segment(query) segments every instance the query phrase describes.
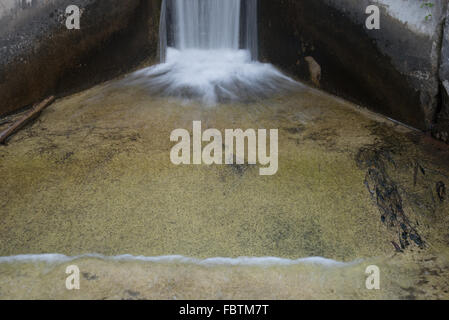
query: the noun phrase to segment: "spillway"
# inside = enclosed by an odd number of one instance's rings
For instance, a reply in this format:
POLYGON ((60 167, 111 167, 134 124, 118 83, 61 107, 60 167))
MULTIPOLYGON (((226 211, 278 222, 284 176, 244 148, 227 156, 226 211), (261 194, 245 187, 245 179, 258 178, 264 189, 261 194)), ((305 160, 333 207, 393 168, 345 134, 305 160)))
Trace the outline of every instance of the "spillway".
POLYGON ((160 23, 160 64, 137 72, 129 79, 128 84, 145 86, 152 94, 199 100, 208 105, 215 105, 220 102, 239 101, 252 101, 270 96, 298 84, 283 74, 271 65, 257 61, 258 53, 257 0, 163 0, 160 23))

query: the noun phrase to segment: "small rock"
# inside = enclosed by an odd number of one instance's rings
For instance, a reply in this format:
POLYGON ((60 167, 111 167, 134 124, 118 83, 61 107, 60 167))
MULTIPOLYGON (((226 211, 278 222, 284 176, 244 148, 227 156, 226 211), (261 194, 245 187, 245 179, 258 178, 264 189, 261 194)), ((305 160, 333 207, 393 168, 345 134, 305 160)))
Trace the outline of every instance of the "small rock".
POLYGON ((308 64, 310 76, 310 80, 312 81, 315 86, 320 87, 321 78, 322 72, 321 67, 313 57, 309 56, 305 57, 305 60, 308 64))

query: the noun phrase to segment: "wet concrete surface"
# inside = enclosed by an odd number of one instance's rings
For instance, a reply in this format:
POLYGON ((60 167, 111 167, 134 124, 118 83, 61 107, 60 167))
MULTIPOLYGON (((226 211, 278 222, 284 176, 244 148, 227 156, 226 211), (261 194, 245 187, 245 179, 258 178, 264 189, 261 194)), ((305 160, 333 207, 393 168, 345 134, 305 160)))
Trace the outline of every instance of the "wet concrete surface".
POLYGON ((360 261, 343 268, 303 265, 260 267, 239 266, 229 267, 131 261, 121 262, 90 258, 76 260, 83 272, 97 275, 97 280, 83 280, 86 289, 75 293, 65 290, 65 263, 0 262, 0 298, 368 298, 408 299, 421 298, 448 298, 447 274, 449 237, 449 209, 446 189, 449 183, 449 151, 446 145, 335 98, 307 88, 283 96, 247 104, 223 104, 211 107, 165 98, 152 97, 140 88, 121 87, 114 81, 57 101, 36 120, 0 148, 0 256, 53 253, 71 256, 94 253, 112 256, 127 254, 148 256, 179 255, 198 258, 219 257, 257 257, 272 256, 292 259, 319 256, 344 262, 360 261), (191 129, 193 120, 202 120, 203 129, 279 129, 279 172, 274 176, 260 176, 257 166, 175 166, 170 161, 170 132, 178 128, 191 129), (374 293, 365 289, 365 267, 374 263, 384 270, 384 288, 374 293))

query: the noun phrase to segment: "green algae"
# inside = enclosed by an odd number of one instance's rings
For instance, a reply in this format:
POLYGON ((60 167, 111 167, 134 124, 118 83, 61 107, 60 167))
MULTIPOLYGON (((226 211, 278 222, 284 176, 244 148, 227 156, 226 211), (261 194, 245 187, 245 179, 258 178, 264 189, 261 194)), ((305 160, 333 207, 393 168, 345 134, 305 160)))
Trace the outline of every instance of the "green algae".
MULTIPOLYGON (((0 255, 59 253, 71 256, 93 252, 108 255, 129 254, 151 256, 178 254, 201 258, 211 257, 272 256, 291 258, 318 256, 344 261, 376 257, 389 257, 396 252, 392 242, 399 242, 397 232, 382 222, 378 204, 365 186, 366 168, 357 163, 357 156, 362 148, 387 148, 394 161, 386 166, 385 173, 398 186, 405 213, 426 243, 425 249, 413 245, 406 249, 419 258, 395 258, 395 263, 407 270, 401 281, 412 287, 417 271, 411 267, 423 255, 433 251, 438 257, 447 251, 449 216, 448 200, 435 201, 434 184, 440 181, 449 184, 449 162, 445 162, 447 151, 444 147, 430 145, 424 136, 335 98, 310 89, 302 89, 297 93, 248 104, 227 104, 211 107, 150 96, 138 88, 119 88, 112 82, 60 100, 47 109, 37 121, 12 138, 8 146, 0 148, 0 220, 0 255), (279 129, 279 172, 274 176, 262 177, 255 166, 176 166, 170 163, 170 132, 178 128, 191 129, 193 120, 201 120, 205 128, 229 129, 252 128, 279 129), (416 162, 426 167, 426 174, 415 175, 416 162)), ((330 297, 333 292, 319 289, 310 280, 302 294, 300 285, 279 293, 296 271, 288 271, 285 282, 270 282, 275 288, 273 296, 260 294, 271 284, 262 282, 267 274, 274 278, 278 271, 245 271, 239 276, 232 276, 236 283, 254 272, 258 286, 251 287, 253 297, 330 297)), ((109 273, 123 273, 123 264, 92 262, 109 273)), ((211 272, 197 271, 197 280, 204 276, 217 282, 227 270, 211 272)), ((192 272, 175 266, 167 268, 151 265, 161 273, 192 272)), ((233 287, 223 297, 245 297, 245 289, 233 287)), ((393 291, 373 297, 398 298, 401 294, 398 284, 393 291)), ((336 289, 350 276, 349 271, 341 280, 333 273, 336 289)), ((170 297, 159 288, 148 297, 170 297)), ((4 282, 16 274, 2 273, 0 280, 4 282)), ((2 289, 1 297, 19 295, 2 289)), ((103 294, 117 282, 103 285, 103 294)), ((185 289, 185 276, 180 283, 172 281, 185 289)), ((69 298, 68 293, 57 292, 64 298, 69 298)), ((200 297, 192 293, 183 297, 200 297)), ((359 297, 370 298, 365 292, 359 297)), ((349 297, 355 293, 348 289, 349 297)))
POLYGON ((382 228, 376 221, 376 209, 368 199, 363 184, 363 172, 357 169, 350 153, 341 149, 347 147, 339 121, 325 119, 325 110, 336 101, 316 94, 303 93, 283 102, 286 98, 247 105, 225 105, 212 108, 192 104, 183 106, 174 101, 152 98, 141 92, 118 90, 106 95, 98 88, 58 101, 31 127, 14 137, 9 147, 2 149, 2 191, 9 200, 2 208, 1 255, 55 252, 71 255, 94 252, 110 255, 125 253, 149 255, 176 254, 199 257, 220 256, 262 256, 269 255, 293 258, 313 255, 345 260, 386 252, 386 243, 381 238, 382 228), (170 132, 176 128, 191 128, 192 120, 201 120, 205 126, 223 130, 227 128, 281 128, 279 170, 275 177, 261 177, 253 167, 241 173, 232 166, 195 166, 177 167, 171 164, 168 155, 173 144, 169 141, 170 132), (303 134, 292 134, 281 129, 297 125, 306 122, 303 134), (373 226, 371 235, 366 236, 366 228, 373 226))

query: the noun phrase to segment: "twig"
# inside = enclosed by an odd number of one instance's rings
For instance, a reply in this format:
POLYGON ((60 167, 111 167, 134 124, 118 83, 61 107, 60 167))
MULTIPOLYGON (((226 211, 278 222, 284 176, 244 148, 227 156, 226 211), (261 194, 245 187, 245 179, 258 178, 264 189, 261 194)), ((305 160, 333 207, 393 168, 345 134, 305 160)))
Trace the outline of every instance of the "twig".
POLYGON ((30 111, 17 121, 11 126, 0 134, 0 144, 4 144, 8 137, 9 137, 15 133, 19 130, 27 123, 42 111, 48 106, 55 100, 55 96, 51 96, 40 103, 34 106, 30 111))

